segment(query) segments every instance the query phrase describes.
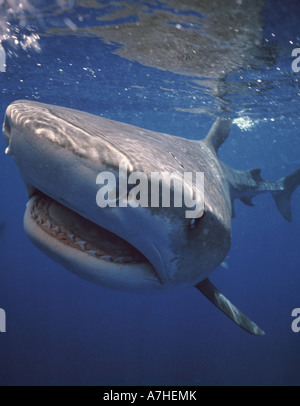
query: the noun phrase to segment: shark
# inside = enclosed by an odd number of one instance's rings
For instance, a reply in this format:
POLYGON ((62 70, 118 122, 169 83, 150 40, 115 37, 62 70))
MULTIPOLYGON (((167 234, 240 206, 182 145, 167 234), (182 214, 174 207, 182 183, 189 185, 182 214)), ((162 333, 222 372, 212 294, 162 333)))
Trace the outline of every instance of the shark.
POLYGON ((259 194, 270 192, 280 213, 287 221, 291 221, 291 196, 300 183, 300 169, 275 181, 263 180, 260 168, 243 171, 233 169, 218 158, 218 151, 230 133, 232 120, 226 117, 217 117, 208 134, 200 140, 192 140, 158 132, 111 120, 82 111, 28 100, 17 100, 7 107, 3 127, 3 134, 7 147, 5 152, 13 158, 27 189, 28 199, 24 217, 24 229, 31 241, 47 255, 81 278, 108 288, 133 292, 152 293, 194 286, 216 306, 238 325, 251 334, 264 335, 264 330, 242 312, 210 282, 209 275, 225 260, 231 245, 231 222, 234 215, 234 200, 239 199, 248 206, 253 206, 252 199, 259 194), (118 177, 121 162, 127 166, 129 174, 138 171, 149 177, 151 172, 204 172, 204 211, 200 217, 186 219, 184 207, 108 207, 99 207, 96 203, 96 196, 100 186, 95 182, 99 172, 108 171, 118 177))

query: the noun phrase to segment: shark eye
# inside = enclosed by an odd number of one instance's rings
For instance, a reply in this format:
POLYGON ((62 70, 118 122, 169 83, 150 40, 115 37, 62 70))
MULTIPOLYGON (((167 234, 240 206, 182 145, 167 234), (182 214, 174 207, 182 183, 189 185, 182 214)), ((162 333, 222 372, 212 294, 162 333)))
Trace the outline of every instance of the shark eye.
POLYGON ((200 217, 196 218, 192 218, 189 222, 188 228, 191 229, 195 229, 198 225, 205 214, 205 213, 200 217))
POLYGON ((195 222, 196 224, 195 218, 194 218, 190 220, 189 227, 191 229, 195 228, 195 222))

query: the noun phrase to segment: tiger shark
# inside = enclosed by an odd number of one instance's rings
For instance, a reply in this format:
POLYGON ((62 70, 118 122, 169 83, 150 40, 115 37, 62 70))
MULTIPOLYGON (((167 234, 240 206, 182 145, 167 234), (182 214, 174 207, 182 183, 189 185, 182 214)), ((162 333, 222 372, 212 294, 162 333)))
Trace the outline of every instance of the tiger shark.
POLYGON ((262 179, 259 168, 246 171, 235 170, 219 160, 218 151, 230 133, 231 119, 218 117, 207 135, 202 140, 196 141, 156 132, 64 107, 60 107, 27 100, 18 100, 8 106, 3 125, 3 134, 7 145, 6 153, 12 156, 26 185, 29 199, 24 216, 25 231, 34 244, 50 257, 80 277, 107 288, 136 292, 154 292, 194 286, 230 318, 249 333, 262 336, 265 332, 246 316, 219 291, 208 278, 209 274, 224 261, 231 244, 231 219, 234 215, 234 200, 238 199, 252 207, 252 198, 261 193, 270 192, 280 213, 286 220, 291 221, 290 197, 300 182, 300 169, 276 181, 269 181, 262 179), (149 175, 152 171, 182 173, 187 171, 204 172, 204 211, 201 217, 190 219, 184 216, 185 207, 98 207, 95 198, 100 186, 95 182, 100 171, 109 171, 117 177, 120 163, 126 163, 130 172, 139 171, 149 175))

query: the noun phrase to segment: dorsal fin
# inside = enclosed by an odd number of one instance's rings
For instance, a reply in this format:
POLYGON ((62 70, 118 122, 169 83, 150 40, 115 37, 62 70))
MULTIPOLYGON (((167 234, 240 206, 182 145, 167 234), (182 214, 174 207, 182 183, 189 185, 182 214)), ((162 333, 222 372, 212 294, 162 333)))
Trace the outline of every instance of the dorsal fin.
POLYGON ((229 134, 231 129, 232 121, 231 119, 219 117, 215 121, 210 130, 204 141, 206 142, 207 146, 211 148, 217 153, 220 147, 225 141, 227 138, 229 134))

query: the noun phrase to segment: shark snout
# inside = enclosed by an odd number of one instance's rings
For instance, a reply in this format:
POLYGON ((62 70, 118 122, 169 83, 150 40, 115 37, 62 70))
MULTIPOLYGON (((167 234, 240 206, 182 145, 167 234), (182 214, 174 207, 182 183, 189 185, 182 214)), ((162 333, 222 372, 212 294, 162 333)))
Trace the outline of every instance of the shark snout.
POLYGON ((13 142, 13 138, 16 138, 17 134, 24 134, 25 125, 27 125, 31 120, 30 115, 30 111, 28 107, 28 101, 19 100, 19 101, 14 102, 8 106, 6 110, 3 124, 2 129, 3 134, 6 145, 7 145, 6 154, 11 155, 13 154, 12 144, 13 142))

